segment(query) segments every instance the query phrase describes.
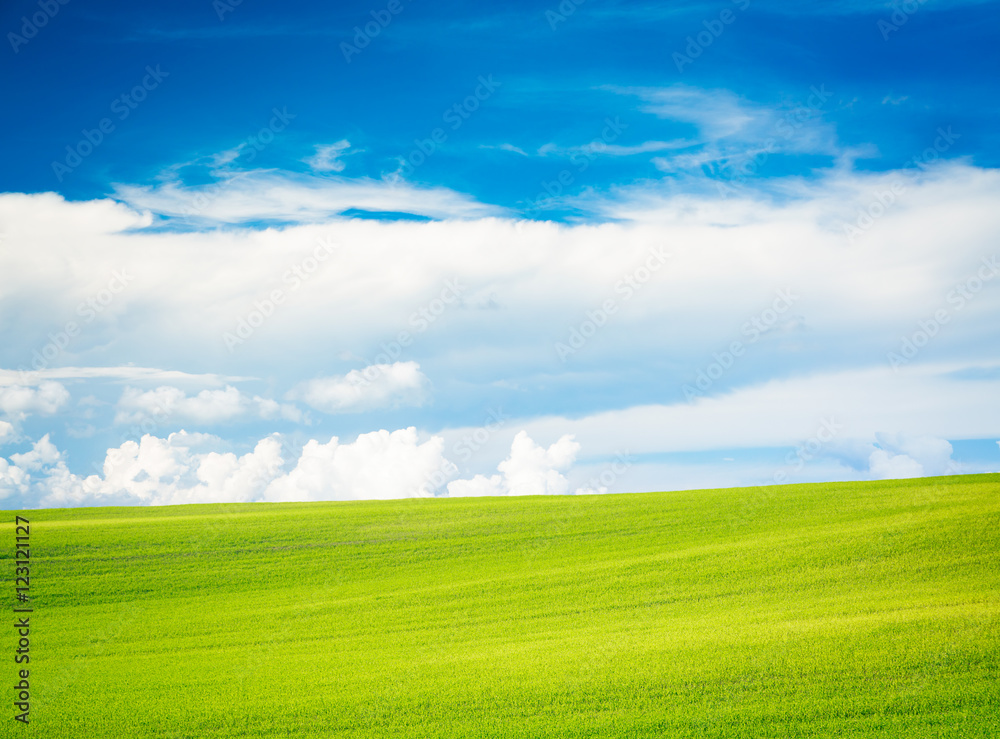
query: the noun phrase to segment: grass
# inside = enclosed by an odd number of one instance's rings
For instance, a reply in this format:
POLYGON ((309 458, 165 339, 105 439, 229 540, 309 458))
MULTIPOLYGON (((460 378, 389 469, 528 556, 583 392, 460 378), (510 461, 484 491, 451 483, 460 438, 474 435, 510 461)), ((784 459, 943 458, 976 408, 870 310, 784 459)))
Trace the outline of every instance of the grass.
MULTIPOLYGON (((295 504, 258 504, 30 511, 32 548, 31 725, 13 722, 12 689, 5 690, 0 736, 37 737, 763 737, 997 737, 1000 729, 1000 474, 910 480, 622 495, 295 504)), ((6 593, 13 594, 13 523, 0 562, 6 593)), ((16 679, 12 658, 2 654, 4 686, 16 679)))

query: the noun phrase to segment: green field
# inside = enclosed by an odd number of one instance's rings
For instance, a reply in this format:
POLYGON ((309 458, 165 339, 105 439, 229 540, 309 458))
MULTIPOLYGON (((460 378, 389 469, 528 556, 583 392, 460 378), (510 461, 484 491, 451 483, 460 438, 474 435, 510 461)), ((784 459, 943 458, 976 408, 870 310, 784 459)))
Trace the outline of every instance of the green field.
MULTIPOLYGON (((867 483, 845 483, 625 495, 45 510, 24 512, 31 521, 31 725, 14 722, 14 631, 4 636, 2 736, 75 738, 110 737, 998 737, 1000 725, 1000 474, 867 483)), ((13 512, 9 512, 1 564, 8 614, 13 603, 13 512)))

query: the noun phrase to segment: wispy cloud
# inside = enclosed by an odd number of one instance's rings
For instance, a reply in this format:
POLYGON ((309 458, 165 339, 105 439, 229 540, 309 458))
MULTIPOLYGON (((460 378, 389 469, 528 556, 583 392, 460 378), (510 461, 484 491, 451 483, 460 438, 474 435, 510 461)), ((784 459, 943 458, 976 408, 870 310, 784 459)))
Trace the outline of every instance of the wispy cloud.
POLYGON ((116 185, 115 190, 119 198, 133 208, 150 211, 158 215, 200 223, 216 222, 234 224, 272 221, 287 222, 319 222, 351 209, 380 212, 397 212, 437 218, 467 218, 501 214, 503 209, 476 201, 473 197, 442 187, 420 187, 401 180, 389 181, 364 177, 318 176, 268 170, 254 170, 214 184, 188 185, 176 180, 156 185, 116 185))
POLYGON ((344 170, 345 164, 342 158, 350 147, 350 141, 343 139, 332 144, 324 145, 317 145, 315 154, 303 160, 314 170, 320 172, 340 172, 344 170))
POLYGON ((138 381, 155 382, 180 382, 201 385, 216 386, 228 383, 257 379, 252 377, 230 376, 209 373, 199 374, 180 371, 127 365, 114 367, 64 367, 35 370, 22 370, 0 369, 0 385, 36 385, 47 380, 68 380, 107 379, 134 382, 138 381))
POLYGON ((581 145, 563 146, 553 143, 546 144, 540 147, 537 152, 539 156, 551 156, 570 157, 576 155, 584 155, 590 158, 597 156, 622 157, 639 155, 654 152, 681 149, 697 144, 697 142, 683 139, 668 141, 648 141, 633 145, 623 145, 605 142, 598 140, 581 145))
POLYGON ((481 144, 479 148, 487 150, 496 150, 505 151, 518 154, 526 157, 530 155, 521 148, 509 143, 502 143, 497 145, 487 144, 481 144))

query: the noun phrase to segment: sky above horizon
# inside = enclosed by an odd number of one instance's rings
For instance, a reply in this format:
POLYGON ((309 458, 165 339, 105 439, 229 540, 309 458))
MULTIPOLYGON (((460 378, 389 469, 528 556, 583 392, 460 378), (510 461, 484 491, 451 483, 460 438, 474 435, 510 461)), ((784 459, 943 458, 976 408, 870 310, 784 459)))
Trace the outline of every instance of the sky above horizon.
POLYGON ((0 126, 0 507, 624 492, 1000 471, 1000 148, 996 89, 1000 3, 966 0, 886 3, 737 0, 673 3, 470 3, 184 1, 153 7, 132 2, 16 1, 0 7, 0 90, 9 110, 0 126))

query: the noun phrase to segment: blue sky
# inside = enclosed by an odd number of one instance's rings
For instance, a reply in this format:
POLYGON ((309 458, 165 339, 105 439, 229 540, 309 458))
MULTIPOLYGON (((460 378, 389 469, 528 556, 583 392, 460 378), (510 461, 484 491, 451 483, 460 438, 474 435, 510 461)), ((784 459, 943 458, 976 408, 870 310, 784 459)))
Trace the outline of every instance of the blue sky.
POLYGON ((997 2, 812 3, 747 0, 661 4, 597 2, 476 4, 407 2, 337 3, 176 2, 166 6, 51 1, 6 3, 0 11, 0 93, 7 102, 0 140, 0 504, 9 507, 492 494, 614 492, 1000 470, 1000 357, 997 353, 998 277, 997 2))

